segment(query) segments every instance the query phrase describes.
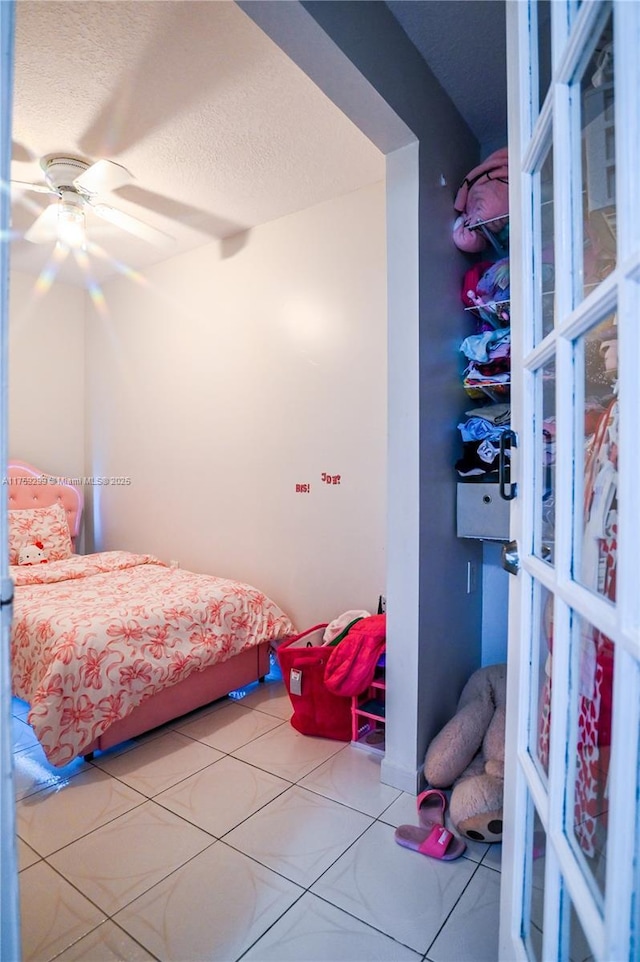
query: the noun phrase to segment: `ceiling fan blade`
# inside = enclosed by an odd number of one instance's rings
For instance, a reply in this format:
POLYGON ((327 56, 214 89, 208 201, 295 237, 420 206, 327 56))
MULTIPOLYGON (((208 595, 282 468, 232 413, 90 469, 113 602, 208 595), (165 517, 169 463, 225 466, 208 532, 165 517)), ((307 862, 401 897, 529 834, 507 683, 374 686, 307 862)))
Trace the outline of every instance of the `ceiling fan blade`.
POLYGON ((46 208, 40 215, 25 234, 24 239, 33 243, 44 243, 56 240, 58 233, 58 203, 53 203, 46 208))
POLYGON ((176 240, 172 236, 151 226, 136 218, 117 209, 101 203, 96 204, 90 203, 90 209, 103 219, 128 232, 152 244, 159 245, 165 245, 176 240))
POLYGON ((11 186, 13 186, 23 190, 27 190, 42 193, 52 193, 50 186, 38 184, 28 182, 24 182, 16 180, 10 180, 11 186))
POLYGON ((133 178, 129 171, 123 166, 102 158, 92 165, 74 180, 74 186, 84 193, 91 195, 96 195, 110 192, 130 182, 133 178))

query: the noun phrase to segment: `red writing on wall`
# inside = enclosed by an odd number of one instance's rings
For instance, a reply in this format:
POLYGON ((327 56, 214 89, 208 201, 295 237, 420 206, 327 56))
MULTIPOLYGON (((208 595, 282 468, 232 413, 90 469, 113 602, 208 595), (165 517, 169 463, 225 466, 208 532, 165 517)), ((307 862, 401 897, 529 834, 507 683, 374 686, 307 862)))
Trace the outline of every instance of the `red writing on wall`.
POLYGON ((311 489, 310 483, 296 483, 295 488, 296 493, 310 493, 311 489))
POLYGON ((321 478, 322 482, 329 485, 339 485, 341 482, 341 475, 330 475, 326 473, 322 473, 321 478))

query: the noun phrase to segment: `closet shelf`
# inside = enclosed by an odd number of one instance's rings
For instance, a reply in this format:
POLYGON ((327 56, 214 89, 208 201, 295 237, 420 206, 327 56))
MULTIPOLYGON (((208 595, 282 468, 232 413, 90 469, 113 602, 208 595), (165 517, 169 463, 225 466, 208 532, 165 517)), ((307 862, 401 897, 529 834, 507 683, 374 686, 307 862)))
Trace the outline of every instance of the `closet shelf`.
POLYGON ((499 307, 503 305, 510 305, 510 299, 505 299, 503 300, 495 300, 464 308, 464 311, 476 311, 480 310, 495 311, 499 307))
POLYGON ((352 698, 352 745, 375 754, 384 754, 385 736, 386 692, 386 684, 384 664, 378 663, 374 677, 367 689, 352 698))
POLYGON ((509 217, 508 213, 480 221, 473 225, 469 224, 467 228, 472 231, 479 230, 501 258, 508 254, 508 242, 506 245, 500 242, 499 236, 488 229, 487 225, 502 220, 508 221, 509 217))
POLYGON ((471 224, 467 225, 469 230, 475 230, 480 229, 486 225, 493 223, 497 221, 505 220, 509 221, 509 214, 505 213, 485 220, 479 221, 472 225, 471 224))
POLYGON ((464 389, 468 397, 474 400, 480 400, 486 398, 497 403, 510 401, 510 384, 502 385, 487 385, 479 384, 471 386, 464 385, 464 389))

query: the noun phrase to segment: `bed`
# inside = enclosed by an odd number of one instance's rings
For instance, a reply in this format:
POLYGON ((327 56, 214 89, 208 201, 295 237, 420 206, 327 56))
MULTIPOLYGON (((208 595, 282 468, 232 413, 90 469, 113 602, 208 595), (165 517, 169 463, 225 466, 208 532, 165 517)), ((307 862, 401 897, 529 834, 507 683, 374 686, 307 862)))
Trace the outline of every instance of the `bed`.
POLYGON ((76 552, 83 509, 82 488, 71 479, 49 476, 28 463, 12 460, 7 469, 9 520, 9 571, 15 586, 11 638, 13 693, 30 704, 28 719, 51 764, 61 767, 81 755, 86 757, 137 736, 265 677, 268 672, 270 646, 295 632, 291 621, 275 602, 251 585, 172 567, 152 555, 110 550, 82 556, 76 552))

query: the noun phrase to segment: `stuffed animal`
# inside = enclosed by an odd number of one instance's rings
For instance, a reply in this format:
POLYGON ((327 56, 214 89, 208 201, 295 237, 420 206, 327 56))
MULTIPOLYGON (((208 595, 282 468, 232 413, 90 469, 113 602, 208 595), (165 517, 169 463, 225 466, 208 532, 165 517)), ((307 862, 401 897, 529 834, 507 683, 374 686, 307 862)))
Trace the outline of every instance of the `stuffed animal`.
POLYGON ((19 549, 18 565, 31 565, 44 563, 48 563, 43 543, 39 541, 24 545, 19 549))
POLYGON ((493 234, 499 234, 507 225, 509 206, 508 166, 508 151, 506 147, 494 152, 483 162, 471 170, 459 188, 454 203, 454 208, 459 215, 454 223, 453 240, 458 248, 469 253, 475 253, 487 249, 489 242, 481 230, 472 229, 475 224, 487 222, 485 227, 493 234))
POLYGON ((436 788, 453 788, 450 800, 450 816, 455 830, 469 839, 486 842, 498 842, 502 841, 506 678, 506 664, 498 664, 481 668, 472 674, 462 691, 455 715, 430 743, 425 758, 424 773, 430 785, 436 788))

